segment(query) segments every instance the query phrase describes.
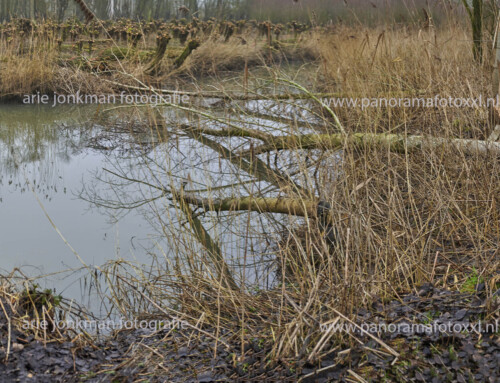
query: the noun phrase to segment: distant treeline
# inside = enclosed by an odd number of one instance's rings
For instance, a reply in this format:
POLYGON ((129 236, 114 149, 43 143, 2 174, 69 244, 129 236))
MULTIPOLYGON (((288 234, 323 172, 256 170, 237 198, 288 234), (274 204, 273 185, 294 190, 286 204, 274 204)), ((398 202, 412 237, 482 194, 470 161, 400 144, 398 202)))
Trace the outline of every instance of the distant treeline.
MULTIPOLYGON (((361 23, 365 25, 372 25, 382 23, 407 23, 418 22, 425 19, 427 14, 431 15, 435 24, 439 24, 453 14, 460 12, 462 5, 456 0, 290 0, 86 0, 87 4, 98 18, 105 19, 130 18, 135 19, 165 19, 198 17, 205 19, 213 17, 220 19, 245 19, 268 20, 275 22, 286 22, 292 20, 322 24, 343 22, 349 24, 361 23)), ((75 16, 83 19, 83 15, 74 0, 0 0, 0 22, 15 17, 40 18, 60 20, 75 16)))

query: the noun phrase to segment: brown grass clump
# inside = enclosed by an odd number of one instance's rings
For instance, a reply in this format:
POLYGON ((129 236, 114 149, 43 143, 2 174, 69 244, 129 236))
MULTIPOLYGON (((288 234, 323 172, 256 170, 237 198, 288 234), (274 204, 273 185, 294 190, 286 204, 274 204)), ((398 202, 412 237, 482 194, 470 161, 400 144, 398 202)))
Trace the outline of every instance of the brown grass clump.
POLYGON ((90 343, 91 338, 86 334, 75 337, 77 330, 64 327, 60 324, 79 318, 83 320, 82 311, 72 302, 67 301, 49 289, 42 290, 39 286, 28 281, 24 276, 13 273, 7 277, 2 276, 2 283, 0 287, 0 321, 2 325, 0 331, 0 338, 7 340, 7 349, 1 348, 6 361, 9 357, 9 352, 13 353, 13 347, 33 341, 50 342, 62 342, 72 340, 76 346, 82 346, 90 343))
POLYGON ((2 54, 0 49, 0 57, 4 57, 0 64, 0 77, 3 81, 0 81, 0 95, 10 97, 33 93, 35 91, 45 92, 50 90, 54 76, 54 56, 50 53, 38 52, 28 56, 23 56, 11 55, 5 52, 2 54))
MULTIPOLYGON (((371 98, 403 98, 407 97, 432 98, 438 95, 443 98, 454 97, 468 97, 475 98, 481 95, 485 98, 495 96, 491 86, 492 67, 489 59, 483 66, 476 65, 472 57, 468 31, 463 28, 453 27, 441 30, 431 29, 427 31, 408 28, 365 30, 341 29, 323 38, 320 43, 323 63, 321 68, 325 82, 322 89, 335 93, 338 97, 371 98)), ((334 109, 346 126, 356 130, 385 131, 404 131, 439 135, 444 131, 466 137, 486 137, 491 130, 487 119, 489 110, 482 108, 383 108, 343 108, 334 109)))

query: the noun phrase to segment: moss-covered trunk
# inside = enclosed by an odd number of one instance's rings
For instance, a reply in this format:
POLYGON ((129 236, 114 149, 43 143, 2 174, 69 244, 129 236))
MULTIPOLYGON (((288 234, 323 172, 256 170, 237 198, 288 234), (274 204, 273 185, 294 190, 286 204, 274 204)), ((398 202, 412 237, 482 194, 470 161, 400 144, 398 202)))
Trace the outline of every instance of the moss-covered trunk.
POLYGON ((159 72, 161 62, 163 59, 166 52, 167 47, 170 37, 167 33, 157 35, 157 46, 155 56, 146 69, 144 73, 154 75, 159 72))
POLYGON ((192 40, 190 41, 189 41, 184 50, 179 57, 175 60, 174 64, 176 68, 179 68, 184 63, 187 58, 192 52, 194 50, 200 46, 200 43, 196 40, 192 40))

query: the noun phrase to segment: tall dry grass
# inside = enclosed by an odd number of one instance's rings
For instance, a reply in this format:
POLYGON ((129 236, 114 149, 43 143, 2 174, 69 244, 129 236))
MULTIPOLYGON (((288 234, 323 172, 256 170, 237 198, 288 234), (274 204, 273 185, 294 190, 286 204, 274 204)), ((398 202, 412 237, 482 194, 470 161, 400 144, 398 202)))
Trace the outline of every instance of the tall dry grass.
MULTIPOLYGON (((170 241, 172 250, 149 269, 131 268, 122 262, 112 262, 102 269, 108 283, 109 297, 121 313, 136 313, 140 310, 179 317, 223 340, 238 340, 243 355, 246 344, 258 337, 266 343, 271 358, 303 358, 315 361, 336 346, 348 348, 355 340, 344 334, 329 334, 325 341, 319 325, 332 320, 344 321, 361 308, 369 308, 376 298, 398 299, 400 293, 413 290, 425 282, 460 291, 474 272, 482 277, 487 296, 491 297, 498 286, 500 222, 500 161, 496 153, 470 154, 452 144, 396 154, 384 146, 353 147, 347 144, 337 150, 318 148, 305 156, 300 147, 286 153, 252 156, 252 150, 263 141, 255 132, 276 130, 267 120, 257 119, 250 125, 244 120, 207 109, 201 112, 193 108, 179 110, 172 123, 155 123, 152 134, 166 141, 159 145, 164 154, 145 166, 144 173, 136 174, 138 182, 161 196, 149 201, 160 229, 170 241), (242 195, 242 185, 246 193, 259 197, 271 190, 280 197, 294 199, 300 204, 322 201, 331 205, 333 242, 314 211, 302 218, 264 213, 266 222, 259 233, 250 228, 249 221, 258 218, 247 211, 222 215, 198 210, 187 213, 182 193, 208 189, 208 199, 217 200, 219 189, 226 190, 236 199, 242 195), (236 259, 229 259, 239 289, 230 288, 216 271, 213 254, 206 250, 207 234, 222 238, 222 229, 230 230, 244 250, 236 259), (264 270, 277 278, 267 290, 249 278, 246 266, 263 262, 262 247, 275 266, 264 270), (176 150, 179 155, 198 153, 195 170, 203 179, 193 185, 188 174, 173 174, 176 150), (213 174, 231 174, 239 188, 210 184, 213 174), (249 147, 250 158, 241 155, 241 141, 232 144, 229 132, 237 126, 235 136, 249 147), (199 146, 179 147, 179 140, 195 141, 212 150, 210 158, 199 146), (302 191, 282 174, 291 171, 306 191, 302 191), (192 230, 201 218, 210 231, 192 230), (216 170, 204 166, 210 159, 220 165, 216 170), (276 188, 260 186, 263 177, 276 188), (187 121, 193 126, 188 129, 179 120, 187 121), (205 248, 196 242, 205 237, 205 248), (234 167, 221 166, 229 160, 234 167), (267 171, 255 171, 259 165, 267 171), (246 246, 257 242, 261 247, 246 246), (219 145, 227 146, 229 151, 222 150, 219 145), (185 179, 187 187, 178 185, 185 179)), ((309 88, 346 97, 390 97, 433 96, 473 97, 491 94, 488 66, 473 65, 468 34, 460 30, 379 29, 362 31, 341 28, 330 34, 316 36, 315 41, 322 56, 316 67, 316 82, 309 83, 309 88)), ((492 129, 488 109, 438 109, 411 108, 333 109, 347 133, 363 132, 411 134, 440 137, 486 139, 492 129)), ((332 119, 318 103, 302 104, 294 101, 291 107, 316 112, 320 120, 303 120, 298 113, 289 117, 273 116, 286 124, 280 135, 301 134, 306 131, 326 133, 339 131, 332 119)), ((292 92, 290 83, 279 82, 275 76, 260 80, 261 88, 292 92)), ((130 182, 134 175, 125 166, 121 181, 130 182)), ((379 343, 383 352, 394 355, 393 345, 379 343)), ((246 117, 258 117, 237 103, 233 111, 246 111, 246 117)))
POLYGON ((193 24, 183 27, 192 39, 198 39, 201 44, 179 69, 174 64, 187 42, 174 37, 167 47, 166 53, 154 76, 150 76, 146 70, 154 55, 156 33, 160 30, 175 36, 176 24, 163 22, 145 24, 129 20, 111 21, 84 26, 75 19, 59 24, 41 20, 30 22, 25 19, 16 19, 0 27, 0 98, 19 98, 26 94, 59 92, 64 93, 99 94, 108 93, 118 90, 111 84, 115 81, 136 86, 135 78, 144 83, 164 83, 175 84, 175 80, 192 75, 198 78, 231 71, 241 71, 246 66, 252 67, 283 62, 315 60, 318 56, 315 43, 311 44, 309 33, 305 33, 297 38, 291 29, 281 32, 281 41, 276 41, 276 34, 271 30, 273 44, 269 47, 268 36, 259 32, 256 24, 244 22, 230 38, 225 36, 224 28, 237 27, 231 22, 215 22, 211 20, 201 25, 193 24), (135 44, 127 34, 131 30, 141 31, 143 37, 135 44))
POLYGON ((12 37, 0 39, 0 77, 2 81, 0 83, 0 95, 7 97, 12 97, 25 94, 31 94, 35 89, 44 92, 51 88, 54 77, 56 66, 56 59, 57 53, 55 49, 49 47, 54 45, 56 41, 48 41, 39 35, 31 34, 26 38, 18 38, 12 37))
POLYGON ((58 45, 58 37, 54 34, 50 35, 43 29, 43 25, 26 33, 19 31, 0 35, 0 98, 22 100, 25 95, 35 95, 38 91, 41 95, 55 92, 73 94, 78 91, 83 94, 102 94, 110 91, 111 87, 94 75, 85 63, 89 59, 81 58, 81 64, 73 65, 78 57, 70 51, 62 53, 58 45))
MULTIPOLYGON (((484 99, 496 96, 492 88, 492 73, 491 46, 486 41, 485 65, 478 65, 473 61, 470 35, 467 30, 452 27, 448 29, 408 29, 342 30, 323 39, 321 43, 322 67, 325 83, 323 89, 345 97, 390 98, 420 97, 426 99, 438 95, 443 98, 453 97, 476 98, 482 95, 484 99)), ((467 136, 480 138, 488 135, 492 128, 488 122, 488 109, 482 108, 369 108, 363 111, 359 108, 339 108, 336 112, 353 130, 362 129, 369 129, 373 131, 406 131, 440 135, 447 132, 461 136, 467 136)))
MULTIPOLYGON (((259 219, 248 211, 234 211, 223 215, 197 210, 192 216, 201 217, 215 239, 221 237, 224 229, 237 236, 244 249, 236 260, 224 253, 241 288, 231 289, 214 270, 213 259, 193 235, 184 209, 168 209, 170 203, 183 200, 176 191, 166 205, 155 205, 157 218, 162 222, 162 229, 171 240, 173 255, 168 256, 163 273, 129 273, 116 264, 109 268, 109 280, 121 310, 133 309, 135 302, 140 302, 165 315, 179 316, 213 332, 214 336, 238 341, 242 348, 257 338, 263 340, 271 358, 300 358, 316 361, 335 347, 348 347, 357 340, 345 334, 322 334, 320 324, 335 320, 345 321, 362 308, 368 309, 376 299, 391 300, 426 283, 453 290, 463 290, 474 276, 483 282, 486 295, 491 298, 498 287, 498 271, 500 264, 500 163, 497 152, 471 154, 452 144, 398 153, 381 146, 352 147, 347 142, 342 148, 309 150, 307 157, 299 147, 284 154, 272 149, 257 158, 250 155, 262 140, 255 131, 272 131, 268 120, 249 126, 243 121, 222 115, 190 110, 184 117, 194 126, 188 129, 183 125, 163 125, 169 136, 169 159, 162 172, 154 169, 148 181, 164 192, 178 186, 178 175, 170 175, 176 151, 200 153, 197 173, 205 176, 204 185, 186 183, 189 189, 209 189, 209 197, 214 204, 221 195, 209 184, 214 171, 199 165, 208 161, 199 147, 179 149, 179 139, 198 141, 212 149, 221 143, 233 151, 216 150, 215 162, 231 161, 236 168, 219 168, 220 175, 231 171, 239 187, 243 181, 252 197, 261 197, 271 189, 279 196, 297 201, 298 205, 321 201, 330 205, 333 220, 327 230, 314 210, 299 220, 292 216, 263 213, 266 223, 258 233, 248 222, 259 219), (244 129, 232 133, 250 145, 248 161, 256 167, 265 165, 282 175, 272 173, 279 188, 259 187, 262 175, 245 167, 239 141, 231 146, 231 133, 223 129, 224 123, 244 129), (265 290, 237 266, 262 263, 274 258, 274 267, 263 272, 276 275, 275 283, 265 290), (307 191, 301 192, 282 174, 291 171, 307 191), (257 241, 270 256, 266 258, 253 246, 257 241), (192 131, 204 133, 215 141, 208 142, 192 131), (244 169, 252 174, 249 181, 241 177, 244 169)), ((367 30, 342 29, 316 39, 322 58, 316 69, 318 76, 309 86, 344 97, 387 97, 436 96, 471 97, 491 95, 489 67, 473 64, 467 31, 453 30, 425 31, 405 29, 367 30)), ((404 135, 419 134, 433 137, 486 139, 492 129, 488 108, 451 109, 438 107, 433 109, 411 108, 333 109, 347 133, 398 133, 404 135)), ((313 123, 298 118, 299 113, 287 119, 284 113, 273 117, 286 124, 280 135, 339 132, 336 125, 320 104, 292 102, 292 107, 315 112, 322 117, 313 123)), ((289 91, 287 84, 272 78, 259 82, 274 90, 289 91)), ((384 353, 395 355, 397 345, 378 343, 384 353)), ((229 188, 229 194, 236 199, 244 193, 239 188, 229 188)), ((489 299, 490 317, 496 314, 495 300, 489 299)))

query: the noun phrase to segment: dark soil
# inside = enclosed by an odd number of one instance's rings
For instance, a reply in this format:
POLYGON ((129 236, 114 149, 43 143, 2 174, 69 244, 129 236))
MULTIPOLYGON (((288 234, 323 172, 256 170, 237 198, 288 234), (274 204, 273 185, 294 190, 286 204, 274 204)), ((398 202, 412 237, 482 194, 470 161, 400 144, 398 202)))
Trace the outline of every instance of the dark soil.
MULTIPOLYGON (((358 381, 353 373, 368 381, 379 382, 500 382, 500 334, 491 332, 463 332, 401 333, 389 332, 374 334, 400 354, 396 360, 374 340, 364 334, 354 334, 361 342, 352 342, 348 345, 339 344, 338 340, 332 340, 329 346, 332 351, 320 360, 307 363, 301 360, 283 360, 272 362, 267 359, 273 345, 261 343, 256 339, 242 348, 239 342, 218 334, 230 347, 216 341, 207 327, 206 334, 194 330, 162 331, 153 334, 145 330, 121 331, 111 338, 92 345, 84 345, 80 342, 42 341, 11 328, 10 351, 7 359, 8 324, 4 312, 0 309, 0 382, 130 382, 134 381, 155 382, 205 382, 232 381, 253 382, 257 381, 280 382, 294 381, 317 382, 358 381)), ((380 300, 374 303, 371 310, 360 310, 356 323, 422 323, 428 325, 477 323, 480 319, 484 325, 498 322, 498 304, 500 292, 488 301, 480 291, 473 294, 447 291, 425 285, 415 294, 405 294, 396 301, 384 302, 380 300)))

